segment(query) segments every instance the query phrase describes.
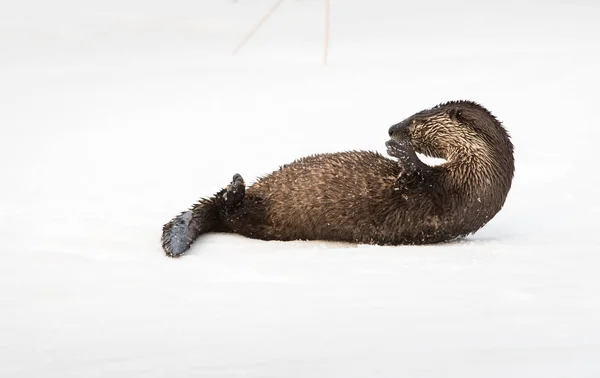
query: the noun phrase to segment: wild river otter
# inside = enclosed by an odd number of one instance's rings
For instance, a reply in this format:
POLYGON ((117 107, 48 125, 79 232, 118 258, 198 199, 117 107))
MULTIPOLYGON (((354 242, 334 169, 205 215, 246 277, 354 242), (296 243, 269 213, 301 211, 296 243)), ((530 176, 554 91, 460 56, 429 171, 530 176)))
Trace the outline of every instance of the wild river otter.
POLYGON ((513 145, 508 134, 499 121, 481 105, 468 101, 452 101, 420 112, 389 128, 388 154, 396 159, 390 159, 376 152, 355 151, 308 156, 291 163, 258 180, 255 184, 247 188, 241 176, 235 175, 231 184, 212 197, 202 200, 163 226, 162 245, 167 255, 173 257, 181 256, 199 236, 208 232, 227 232, 265 240, 322 240, 383 245, 424 244, 444 242, 473 233, 481 228, 501 210, 510 189, 514 171, 513 145), (420 161, 415 152, 445 159, 445 163, 433 167, 420 161))

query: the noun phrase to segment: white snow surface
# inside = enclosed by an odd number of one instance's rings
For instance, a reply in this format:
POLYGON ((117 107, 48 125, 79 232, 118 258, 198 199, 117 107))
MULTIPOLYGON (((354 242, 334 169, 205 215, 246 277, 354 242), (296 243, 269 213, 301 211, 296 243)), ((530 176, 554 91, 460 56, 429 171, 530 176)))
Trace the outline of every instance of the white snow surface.
POLYGON ((276 0, 84 1, 64 0, 3 2, 0 13, 0 377, 487 377, 600 377, 600 213, 598 168, 600 60, 600 3, 592 0, 566 1, 332 1, 331 38, 328 64, 323 66, 324 0, 288 0, 236 56, 231 52, 276 0), (474 99, 490 109, 510 131, 515 145, 516 175, 505 207, 485 228, 462 242, 425 247, 383 247, 317 242, 267 242, 220 234, 205 235, 180 259, 165 258, 160 245, 161 226, 196 201, 219 190, 239 171, 248 182, 306 154, 357 149, 384 151, 388 127, 418 111, 448 100, 474 99))

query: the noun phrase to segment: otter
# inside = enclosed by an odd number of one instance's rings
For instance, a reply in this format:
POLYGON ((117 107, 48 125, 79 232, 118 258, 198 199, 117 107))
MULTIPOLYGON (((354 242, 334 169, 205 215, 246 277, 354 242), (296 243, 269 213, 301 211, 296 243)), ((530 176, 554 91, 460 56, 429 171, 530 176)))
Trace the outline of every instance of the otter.
POLYGON ((263 177, 247 188, 242 175, 236 174, 230 184, 211 197, 204 198, 163 226, 162 245, 167 256, 178 257, 185 253, 200 235, 210 232, 236 233, 254 239, 287 241, 296 240, 316 240, 381 245, 419 245, 445 242, 468 236, 486 225, 503 207, 512 183, 514 172, 513 144, 507 131, 492 113, 478 103, 462 100, 443 103, 416 113, 388 129, 390 139, 386 142, 388 157, 372 151, 352 151, 312 155, 296 160, 263 177), (446 160, 442 164, 431 166, 421 161, 416 153, 446 160))

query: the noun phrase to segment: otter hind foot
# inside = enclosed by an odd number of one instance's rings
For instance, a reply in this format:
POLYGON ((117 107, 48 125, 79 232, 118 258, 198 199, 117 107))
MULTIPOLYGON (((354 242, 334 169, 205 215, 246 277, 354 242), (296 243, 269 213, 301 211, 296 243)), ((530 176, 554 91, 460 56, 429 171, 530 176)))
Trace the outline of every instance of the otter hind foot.
POLYGON ((163 248, 166 254, 171 257, 178 257, 189 249, 194 239, 190 225, 194 213, 190 210, 182 213, 174 218, 163 226, 163 232, 161 240, 163 248))
POLYGON ((226 187, 222 197, 223 202, 226 208, 230 209, 238 205, 243 201, 245 194, 245 184, 244 180, 240 174, 235 174, 233 177, 232 182, 226 187))

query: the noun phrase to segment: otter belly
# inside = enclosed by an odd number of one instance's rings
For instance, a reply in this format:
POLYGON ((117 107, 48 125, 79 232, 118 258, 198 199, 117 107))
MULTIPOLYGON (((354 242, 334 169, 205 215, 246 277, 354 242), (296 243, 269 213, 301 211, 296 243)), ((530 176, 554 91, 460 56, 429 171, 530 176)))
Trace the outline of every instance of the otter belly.
MULTIPOLYGON (((397 198, 395 198, 394 186, 399 170, 397 163, 376 153, 368 152, 348 152, 344 153, 317 155, 301 159, 285 166, 260 180, 246 191, 249 201, 262 201, 265 213, 263 227, 254 227, 250 236, 268 239, 293 240, 298 239, 332 240, 362 242, 373 242, 381 236, 390 211, 397 210, 397 198), (262 232, 270 235, 258 235, 262 232)), ((400 232, 396 228, 392 233, 400 232)))

